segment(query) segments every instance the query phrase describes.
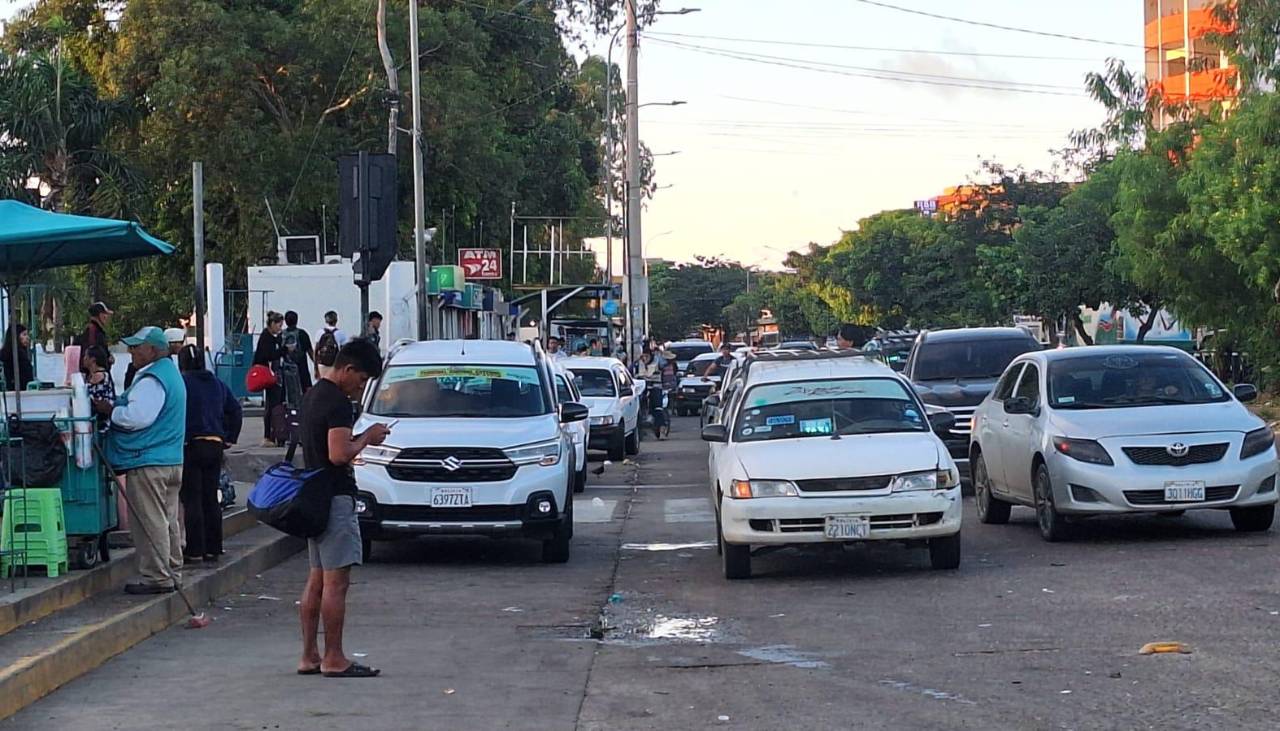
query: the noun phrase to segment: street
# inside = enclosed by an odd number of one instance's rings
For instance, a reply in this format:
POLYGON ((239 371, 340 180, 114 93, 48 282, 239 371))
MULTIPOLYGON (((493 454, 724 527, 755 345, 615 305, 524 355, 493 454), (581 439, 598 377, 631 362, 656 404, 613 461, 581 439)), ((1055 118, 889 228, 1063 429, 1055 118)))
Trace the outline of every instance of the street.
POLYGON ((171 627, 0 724, 0 728, 139 729, 182 727, 201 729, 395 729, 691 729, 717 725, 736 728, 1274 728, 1277 719, 1271 662, 1280 632, 1280 584, 1274 570, 1275 533, 1235 534, 1225 514, 1089 521, 1074 542, 1052 545, 1040 541, 1030 510, 1017 510, 1009 526, 980 526, 966 506, 965 557, 959 572, 932 572, 925 552, 892 545, 817 552, 781 551, 758 560, 756 579, 730 583, 719 574, 711 506, 704 496, 705 448, 696 438, 697 419, 679 419, 670 442, 646 441, 638 466, 612 465, 578 497, 573 559, 566 566, 540 565, 533 545, 480 539, 378 544, 376 560, 356 572, 348 617, 347 651, 385 671, 379 679, 342 682, 294 675, 298 646, 294 604, 306 572, 301 553, 214 604, 212 627, 197 632, 171 627), (1192 654, 1138 655, 1141 645, 1158 639, 1185 642, 1192 654))

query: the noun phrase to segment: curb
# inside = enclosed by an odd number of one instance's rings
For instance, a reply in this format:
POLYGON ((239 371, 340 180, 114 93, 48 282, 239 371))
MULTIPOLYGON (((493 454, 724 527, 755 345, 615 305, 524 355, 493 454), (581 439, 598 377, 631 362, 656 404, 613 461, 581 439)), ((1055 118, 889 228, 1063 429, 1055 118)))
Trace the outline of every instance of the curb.
MULTIPOLYGON (((80 603, 98 594, 119 588, 135 573, 136 563, 132 558, 133 549, 113 549, 113 560, 88 570, 69 573, 64 579, 11 601, 0 601, 0 637, 18 627, 80 603)), ((223 516, 224 537, 230 537, 251 529, 258 523, 246 509, 242 508, 223 516)))
MULTIPOLYGON (((185 604, 176 593, 153 598, 105 620, 87 626, 37 653, 27 656, 0 671, 0 720, 9 717, 65 684, 99 666, 108 660, 188 616, 185 604)), ((215 597, 228 592, 249 578, 277 564, 301 550, 305 545, 304 541, 263 528, 271 533, 246 553, 197 578, 184 587, 193 603, 199 606, 206 605, 215 597)))

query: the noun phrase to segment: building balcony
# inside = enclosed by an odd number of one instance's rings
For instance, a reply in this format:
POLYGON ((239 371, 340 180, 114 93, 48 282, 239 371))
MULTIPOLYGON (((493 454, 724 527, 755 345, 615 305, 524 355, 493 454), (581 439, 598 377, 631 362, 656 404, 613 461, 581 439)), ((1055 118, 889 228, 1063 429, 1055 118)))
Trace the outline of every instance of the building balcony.
POLYGON ((1159 19, 1148 22, 1145 27, 1145 45, 1148 49, 1160 47, 1167 48, 1179 48, 1185 46, 1187 34, 1193 40, 1203 38, 1212 33, 1227 33, 1231 26, 1216 19, 1211 8, 1192 9, 1188 14, 1180 13, 1164 16, 1159 19), (1184 15, 1187 33, 1184 35, 1184 15))
POLYGON ((1152 80, 1147 88, 1152 95, 1160 94, 1165 103, 1175 104, 1220 101, 1234 98, 1237 94, 1237 76, 1235 68, 1217 68, 1189 73, 1190 91, 1188 96, 1188 74, 1180 74, 1169 76, 1162 80, 1152 80))

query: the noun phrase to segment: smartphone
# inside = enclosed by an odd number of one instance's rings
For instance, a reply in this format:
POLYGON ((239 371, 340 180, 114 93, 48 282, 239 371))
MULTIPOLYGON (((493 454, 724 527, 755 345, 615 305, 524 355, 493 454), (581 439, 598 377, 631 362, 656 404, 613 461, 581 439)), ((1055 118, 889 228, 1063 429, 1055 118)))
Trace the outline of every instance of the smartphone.
POLYGON ((389 430, 395 426, 399 423, 399 419, 393 419, 385 422, 384 426, 389 430))

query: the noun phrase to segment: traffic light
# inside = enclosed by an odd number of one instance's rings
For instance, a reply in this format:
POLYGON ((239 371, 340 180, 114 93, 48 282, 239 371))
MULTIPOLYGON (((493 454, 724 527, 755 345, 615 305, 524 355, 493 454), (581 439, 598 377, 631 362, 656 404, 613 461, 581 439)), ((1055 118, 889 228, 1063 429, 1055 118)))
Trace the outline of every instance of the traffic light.
POLYGON ((339 243, 342 256, 353 258, 353 272, 356 285, 366 285, 378 280, 382 277, 397 251, 396 228, 398 201, 396 156, 390 154, 362 152, 339 157, 339 243))

